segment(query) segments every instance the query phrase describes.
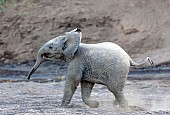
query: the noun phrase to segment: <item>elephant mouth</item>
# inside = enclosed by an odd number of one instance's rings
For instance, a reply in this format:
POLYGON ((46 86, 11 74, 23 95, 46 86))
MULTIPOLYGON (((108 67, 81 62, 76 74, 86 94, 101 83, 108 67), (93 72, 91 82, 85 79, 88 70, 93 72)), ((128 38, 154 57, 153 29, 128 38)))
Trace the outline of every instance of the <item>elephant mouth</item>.
POLYGON ((46 58, 52 58, 53 56, 53 55, 49 53, 45 53, 42 55, 46 58))
POLYGON ((44 56, 43 57, 47 58, 48 59, 62 59, 63 57, 63 55, 59 53, 52 54, 50 53, 46 53, 42 55, 44 56))

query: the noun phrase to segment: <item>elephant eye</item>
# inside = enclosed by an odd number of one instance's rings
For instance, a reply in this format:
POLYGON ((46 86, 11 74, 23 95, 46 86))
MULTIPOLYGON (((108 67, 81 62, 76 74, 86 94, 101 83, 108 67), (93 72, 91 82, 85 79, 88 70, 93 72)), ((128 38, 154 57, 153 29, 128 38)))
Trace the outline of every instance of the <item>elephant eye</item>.
POLYGON ((52 49, 52 46, 49 46, 49 49, 52 49))

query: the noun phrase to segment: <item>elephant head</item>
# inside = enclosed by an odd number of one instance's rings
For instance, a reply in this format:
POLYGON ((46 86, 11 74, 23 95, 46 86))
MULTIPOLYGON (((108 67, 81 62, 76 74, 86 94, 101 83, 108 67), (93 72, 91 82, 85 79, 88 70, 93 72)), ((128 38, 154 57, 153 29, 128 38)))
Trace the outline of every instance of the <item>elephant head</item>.
POLYGON ((69 32, 65 32, 64 34, 49 41, 42 46, 39 50, 37 54, 36 62, 34 66, 32 68, 27 77, 27 79, 30 79, 31 76, 36 70, 40 65, 41 63, 44 59, 44 58, 49 59, 62 59, 66 61, 67 62, 68 62, 73 58, 75 53, 78 48, 81 41, 81 36, 82 38, 81 31, 81 30, 77 28, 69 32))

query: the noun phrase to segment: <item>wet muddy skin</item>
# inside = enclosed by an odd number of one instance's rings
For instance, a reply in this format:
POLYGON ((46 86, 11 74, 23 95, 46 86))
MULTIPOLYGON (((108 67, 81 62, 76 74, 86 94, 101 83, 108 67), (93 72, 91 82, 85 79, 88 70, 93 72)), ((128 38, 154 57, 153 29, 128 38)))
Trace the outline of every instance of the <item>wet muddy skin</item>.
POLYGON ((98 108, 93 109, 84 104, 81 98, 80 87, 78 87, 68 108, 61 108, 60 106, 62 99, 65 80, 65 76, 67 75, 67 65, 59 63, 56 65, 55 63, 47 62, 41 65, 37 72, 32 76, 30 81, 26 80, 26 76, 33 65, 34 62, 29 63, 12 65, 4 65, 0 67, 0 97, 0 114, 17 114, 31 113, 33 114, 42 113, 63 114, 61 115, 70 114, 76 114, 89 115, 93 114, 112 115, 134 115, 138 114, 143 115, 170 115, 170 69, 167 67, 143 68, 144 69, 131 69, 125 87, 124 92, 127 99, 131 108, 131 112, 120 112, 115 108, 113 106, 114 95, 110 93, 106 87, 102 85, 96 84, 92 92, 92 98, 99 100, 100 104, 98 108))

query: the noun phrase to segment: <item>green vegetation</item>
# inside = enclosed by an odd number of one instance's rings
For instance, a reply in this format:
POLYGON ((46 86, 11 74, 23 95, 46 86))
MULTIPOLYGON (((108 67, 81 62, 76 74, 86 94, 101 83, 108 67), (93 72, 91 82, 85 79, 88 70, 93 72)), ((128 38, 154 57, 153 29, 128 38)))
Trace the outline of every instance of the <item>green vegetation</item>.
POLYGON ((0 0, 0 3, 1 5, 5 3, 7 0, 0 0))
POLYGON ((0 13, 3 13, 5 9, 6 6, 7 8, 7 5, 10 5, 14 7, 21 7, 19 8, 23 10, 18 14, 22 16, 24 16, 28 14, 28 12, 26 11, 24 11, 24 9, 28 9, 26 8, 30 9, 35 7, 36 5, 31 1, 33 0, 26 0, 28 1, 23 4, 21 4, 19 3, 23 1, 17 2, 17 0, 0 0, 0 13))
POLYGON ((0 13, 3 12, 4 6, 5 1, 8 1, 6 0, 0 0, 0 13))
POLYGON ((0 13, 2 13, 4 9, 4 6, 5 2, 6 2, 10 0, 0 0, 0 13))
POLYGON ((4 5, 7 1, 8 2, 15 4, 16 2, 16 0, 0 0, 0 5, 4 5))
POLYGON ((16 5, 16 0, 0 0, 0 12, 1 14, 4 10, 5 4, 7 2, 12 3, 15 7, 16 5))

